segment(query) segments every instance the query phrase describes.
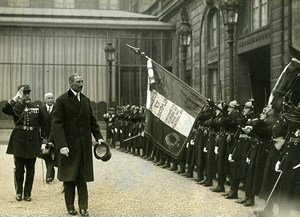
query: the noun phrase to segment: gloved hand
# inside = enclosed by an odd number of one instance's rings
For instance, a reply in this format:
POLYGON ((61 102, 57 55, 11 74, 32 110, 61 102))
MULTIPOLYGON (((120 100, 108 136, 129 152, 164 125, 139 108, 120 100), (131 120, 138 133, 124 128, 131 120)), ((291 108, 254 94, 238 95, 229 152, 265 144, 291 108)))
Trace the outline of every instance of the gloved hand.
POLYGON ((250 158, 247 157, 246 159, 246 163, 249 164, 250 164, 251 161, 250 158))
POLYGON ((194 145, 194 141, 193 138, 190 142, 191 145, 194 145))
POLYGON ((144 131, 142 131, 141 136, 144 137, 144 131))
POLYGON ((69 150, 68 147, 64 147, 60 149, 60 153, 63 155, 67 156, 68 158, 69 154, 69 150))
POLYGON ((42 144, 41 147, 41 151, 43 152, 46 148, 46 144, 42 144))
POLYGON ((280 167, 281 162, 279 161, 277 161, 275 165, 275 171, 277 172, 281 172, 280 167))
POLYGON ((273 138, 275 148, 278 150, 282 150, 281 149, 285 142, 285 139, 281 136, 282 137, 278 137, 274 139, 273 138))
POLYGON ((17 102, 19 100, 23 97, 23 93, 24 87, 22 87, 12 99, 17 102))
POLYGON ((219 147, 217 146, 215 146, 214 150, 215 154, 218 154, 218 151, 219 147))
POLYGON ((226 139, 227 142, 229 143, 231 140, 231 135, 229 133, 226 139))
POLYGON ((253 127, 251 126, 246 126, 243 128, 242 129, 246 134, 250 133, 253 129, 253 127))
POLYGON ((103 142, 105 141, 102 139, 98 139, 98 143, 99 145, 103 142))
POLYGON ((208 148, 204 147, 203 152, 207 153, 207 149, 208 148))
POLYGON ((233 157, 232 159, 232 154, 229 154, 228 159, 229 162, 234 162, 233 157))

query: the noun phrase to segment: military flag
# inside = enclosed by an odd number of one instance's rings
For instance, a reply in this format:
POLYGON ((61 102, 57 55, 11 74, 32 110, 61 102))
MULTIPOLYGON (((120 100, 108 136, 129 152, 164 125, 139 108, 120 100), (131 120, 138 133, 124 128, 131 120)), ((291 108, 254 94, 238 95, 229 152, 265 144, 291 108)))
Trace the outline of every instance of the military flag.
POLYGON ((201 110, 207 103, 207 99, 171 73, 163 67, 146 56, 147 60, 148 77, 148 86, 146 108, 146 113, 145 134, 158 146, 171 156, 177 159, 185 146, 189 140, 189 136, 193 128, 195 121, 201 110))

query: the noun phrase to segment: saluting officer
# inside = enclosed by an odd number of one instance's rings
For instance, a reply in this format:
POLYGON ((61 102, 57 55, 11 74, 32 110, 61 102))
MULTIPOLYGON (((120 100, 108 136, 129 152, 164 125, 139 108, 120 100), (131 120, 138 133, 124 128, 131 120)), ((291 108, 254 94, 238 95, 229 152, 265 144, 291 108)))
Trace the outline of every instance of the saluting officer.
MULTIPOLYGON (((29 85, 19 85, 17 94, 2 107, 2 112, 13 117, 15 126, 10 137, 6 153, 14 155, 14 162, 15 166, 14 173, 15 178, 16 198, 17 201, 21 201, 23 196, 25 201, 31 201, 31 194, 34 178, 36 157, 40 154, 41 144, 41 139, 40 128, 42 121, 42 115, 40 112, 39 107, 31 103, 30 94, 31 90, 29 85), (24 183, 24 174, 26 174, 26 178, 24 183)), ((44 132, 44 128, 42 126, 42 132, 44 132)))

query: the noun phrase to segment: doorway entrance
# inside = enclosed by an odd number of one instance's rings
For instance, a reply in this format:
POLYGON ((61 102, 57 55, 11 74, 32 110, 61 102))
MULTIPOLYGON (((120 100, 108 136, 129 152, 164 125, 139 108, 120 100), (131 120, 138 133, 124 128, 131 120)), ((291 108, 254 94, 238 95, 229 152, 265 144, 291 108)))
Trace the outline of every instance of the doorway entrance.
POLYGON ((245 80, 248 80, 249 94, 254 100, 254 104, 257 112, 260 113, 267 103, 270 93, 270 46, 265 46, 246 53, 240 55, 240 62, 243 66, 242 65, 243 70, 241 71, 245 72, 246 77, 245 80))

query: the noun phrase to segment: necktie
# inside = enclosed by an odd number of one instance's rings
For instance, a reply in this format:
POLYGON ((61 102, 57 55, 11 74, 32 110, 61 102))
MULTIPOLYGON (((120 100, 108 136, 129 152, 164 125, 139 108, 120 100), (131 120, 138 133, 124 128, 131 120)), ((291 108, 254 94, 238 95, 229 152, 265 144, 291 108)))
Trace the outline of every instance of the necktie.
POLYGON ((80 92, 77 93, 77 98, 80 103, 80 92))
POLYGON ((50 106, 46 107, 49 109, 47 110, 50 115, 51 111, 51 107, 50 106))

